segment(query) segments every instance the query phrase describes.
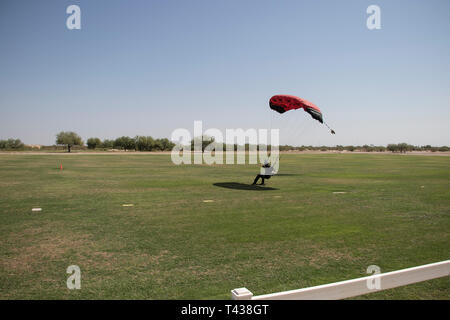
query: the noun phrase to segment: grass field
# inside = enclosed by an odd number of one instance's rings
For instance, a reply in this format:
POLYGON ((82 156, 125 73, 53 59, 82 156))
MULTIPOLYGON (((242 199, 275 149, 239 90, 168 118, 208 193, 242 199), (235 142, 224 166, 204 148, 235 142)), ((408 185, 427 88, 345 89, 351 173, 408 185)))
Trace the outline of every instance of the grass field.
MULTIPOLYGON (((231 289, 245 286, 256 295, 322 284, 365 276, 367 266, 375 264, 384 272, 450 259, 450 157, 439 156, 322 154, 281 155, 280 174, 267 181, 266 188, 248 188, 258 170, 257 165, 225 165, 221 166, 193 165, 174 166, 169 155, 75 155, 20 155, 2 154, 0 158, 0 226, 1 230, 0 299, 229 299, 231 289), (78 265, 81 269, 81 290, 69 290, 66 286, 68 265, 78 265), (31 212, 36 207, 42 208, 42 212, 31 212)), ((362 299, 450 299, 450 278, 446 277, 413 285, 358 297, 362 299)))

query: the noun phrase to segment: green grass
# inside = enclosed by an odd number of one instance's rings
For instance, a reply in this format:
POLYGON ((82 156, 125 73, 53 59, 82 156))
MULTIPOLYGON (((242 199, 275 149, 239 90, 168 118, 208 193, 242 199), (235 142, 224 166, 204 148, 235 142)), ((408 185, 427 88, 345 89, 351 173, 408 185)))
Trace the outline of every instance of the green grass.
MULTIPOLYGON (((257 165, 173 165, 169 155, 22 155, 1 154, 0 159, 0 232, 1 236, 0 263, 0 299, 229 299, 231 289, 245 286, 257 295, 317 285, 365 276, 366 267, 375 264, 384 272, 450 259, 450 157, 428 156, 322 154, 281 155, 280 174, 267 181, 268 191, 232 187, 251 183, 258 170, 257 165), (66 268, 73 263, 81 268, 81 290, 68 290, 66 268), (31 212, 33 207, 41 207, 43 212, 31 212), (62 162, 64 171, 57 169, 62 162), (135 204, 124 208, 122 204, 135 204)), ((450 299, 450 281, 448 277, 359 297, 365 299, 450 299)))

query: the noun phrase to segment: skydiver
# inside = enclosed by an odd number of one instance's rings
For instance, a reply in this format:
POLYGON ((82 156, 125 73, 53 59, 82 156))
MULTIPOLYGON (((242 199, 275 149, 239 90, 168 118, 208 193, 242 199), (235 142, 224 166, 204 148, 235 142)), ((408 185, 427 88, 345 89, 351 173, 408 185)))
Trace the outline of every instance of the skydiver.
POLYGON ((260 167, 265 168, 263 169, 265 174, 259 174, 256 176, 252 185, 256 185, 259 179, 261 178, 262 181, 261 184, 262 185, 266 184, 264 182, 265 179, 270 179, 273 174, 274 169, 273 168, 270 163, 266 160, 264 164, 260 167))

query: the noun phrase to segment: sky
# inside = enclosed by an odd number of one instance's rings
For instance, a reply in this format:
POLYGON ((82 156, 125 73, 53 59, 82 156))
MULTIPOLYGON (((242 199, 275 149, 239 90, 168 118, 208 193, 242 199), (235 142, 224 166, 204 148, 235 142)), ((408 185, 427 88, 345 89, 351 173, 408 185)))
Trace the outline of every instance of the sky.
POLYGON ((28 144, 55 144, 55 134, 61 131, 75 131, 85 140, 90 137, 113 138, 121 136, 150 135, 156 138, 169 137, 176 128, 185 128, 193 132, 194 120, 202 120, 204 129, 265 128, 271 129, 280 128, 280 144, 303 145, 382 145, 403 142, 419 145, 450 145, 450 0, 388 0, 303 1, 271 0, 133 0, 67 0, 37 1, 1 0, 0 5, 0 139, 17 138, 28 144), (337 132, 332 136, 328 129, 300 109, 280 115, 269 109, 268 100, 274 94, 291 94, 312 101, 322 110, 325 121, 337 132), (66 7, 75 4, 81 8, 81 30, 68 30, 66 7), (366 25, 368 5, 377 4, 381 10, 381 29, 369 30, 366 25))

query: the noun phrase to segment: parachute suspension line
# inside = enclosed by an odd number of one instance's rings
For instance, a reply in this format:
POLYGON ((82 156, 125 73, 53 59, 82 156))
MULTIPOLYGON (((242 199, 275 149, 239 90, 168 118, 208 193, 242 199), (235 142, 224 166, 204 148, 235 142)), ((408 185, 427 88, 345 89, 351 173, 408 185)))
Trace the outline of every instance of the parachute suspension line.
MULTIPOLYGON (((280 129, 280 133, 283 132, 285 137, 291 137, 295 134, 294 133, 298 131, 299 123, 299 114, 295 112, 288 119, 283 121, 283 125, 280 129)), ((301 121, 305 120, 304 119, 303 116, 301 121)))
POLYGON ((328 130, 329 128, 332 134, 335 134, 335 131, 328 126, 328 124, 324 121, 323 123, 328 127, 328 130))
MULTIPOLYGON (((267 133, 267 137, 271 137, 270 136, 272 130, 274 118, 274 113, 271 113, 270 119, 269 130, 267 133)), ((260 159, 258 160, 262 163, 270 159, 271 154, 267 149, 269 145, 269 142, 267 142, 266 148, 266 152, 267 158, 263 160, 264 159, 260 159)))
MULTIPOLYGON (((276 118, 277 114, 273 113, 271 113, 270 122, 270 129, 267 136, 270 141, 267 142, 267 148, 266 153, 267 151, 267 158, 263 160, 266 161, 268 161, 271 165, 272 166, 278 161, 281 155, 279 154, 278 153, 278 157, 275 162, 273 162, 272 153, 272 148, 271 133, 274 126, 278 127, 279 125, 276 118), (270 150, 268 150, 268 149, 270 145, 270 150)), ((278 129, 280 128, 275 128, 278 129)))
MULTIPOLYGON (((312 118, 320 122, 325 124, 331 132, 331 134, 335 134, 335 131, 329 127, 327 123, 323 121, 322 111, 315 105, 308 101, 295 96, 287 95, 275 95, 270 98, 269 103, 270 108, 276 112, 282 114, 287 111, 292 110, 302 109, 306 112, 310 114, 312 118)), ((295 140, 292 140, 294 145, 298 145, 297 138, 299 135, 303 136, 303 134, 310 124, 306 126, 301 123, 301 130, 298 130, 299 126, 299 122, 296 115, 295 117, 289 117, 287 123, 283 122, 282 124, 278 129, 284 133, 290 133, 285 136, 295 140), (296 124, 295 129, 296 127, 295 133, 291 133, 293 127, 291 123, 295 121, 296 124)), ((272 122, 273 118, 271 116, 270 131, 272 130, 272 122)), ((269 158, 271 158, 271 152, 269 152, 269 158)), ((297 115, 299 113, 293 113, 297 115)))
MULTIPOLYGON (((311 128, 314 124, 313 122, 304 119, 301 124, 302 129, 297 132, 294 136, 295 142, 296 140, 296 145, 299 147, 304 144, 303 141, 304 142, 303 138, 305 138, 305 134, 308 130, 309 132, 311 128), (300 145, 300 141, 303 142, 300 145)), ((310 135, 306 135, 307 138, 310 135)))
POLYGON ((273 126, 274 117, 274 113, 271 113, 270 120, 270 122, 269 135, 271 131, 273 126))
POLYGON ((307 117, 301 116, 302 119, 299 125, 301 128, 299 131, 298 129, 294 135, 294 139, 296 143, 294 145, 300 146, 300 144, 296 142, 302 140, 306 131, 309 131, 310 128, 313 124, 307 117))

